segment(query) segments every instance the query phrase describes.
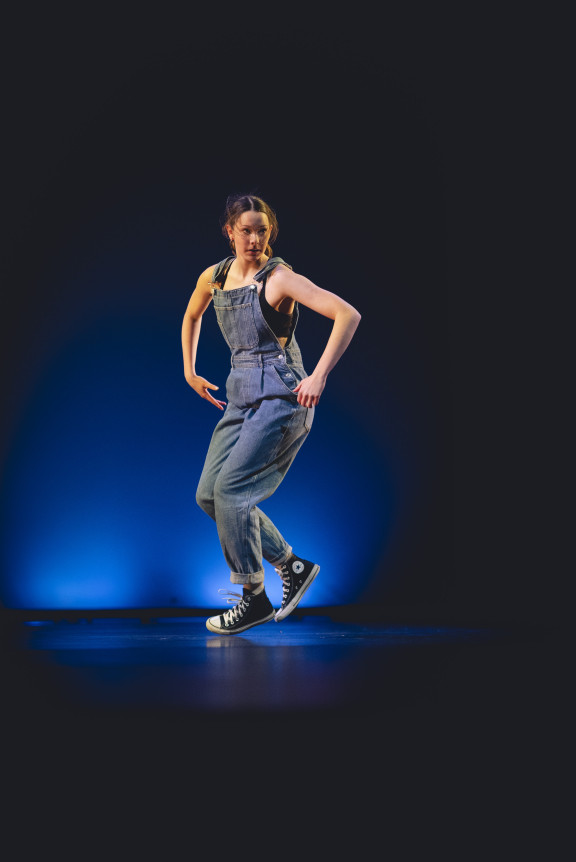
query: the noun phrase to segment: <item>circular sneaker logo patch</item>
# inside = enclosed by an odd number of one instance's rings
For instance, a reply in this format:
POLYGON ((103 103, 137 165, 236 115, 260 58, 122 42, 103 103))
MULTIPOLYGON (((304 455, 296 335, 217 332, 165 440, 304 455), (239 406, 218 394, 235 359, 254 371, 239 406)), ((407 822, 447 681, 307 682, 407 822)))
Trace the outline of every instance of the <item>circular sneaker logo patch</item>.
POLYGON ((300 574, 304 569, 304 564, 300 561, 295 561, 292 565, 292 569, 296 574, 300 574))

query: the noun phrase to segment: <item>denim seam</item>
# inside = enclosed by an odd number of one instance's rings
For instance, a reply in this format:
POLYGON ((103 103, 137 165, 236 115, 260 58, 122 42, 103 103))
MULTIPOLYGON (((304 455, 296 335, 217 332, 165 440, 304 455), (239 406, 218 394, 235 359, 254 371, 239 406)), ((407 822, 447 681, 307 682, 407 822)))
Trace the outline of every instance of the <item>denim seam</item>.
MULTIPOLYGON (((298 411, 295 410, 290 420, 287 424, 281 437, 271 455, 264 469, 266 469, 273 464, 284 440, 289 432, 296 417, 298 411)), ((252 504, 252 491, 258 475, 255 475, 252 480, 246 499, 247 509, 251 516, 252 510, 258 504, 252 504)), ((246 517, 244 520, 244 527, 245 533, 243 537, 244 546, 246 546, 248 537, 247 535, 250 518, 246 517)))
POLYGON ((286 426, 282 435, 273 453, 267 466, 269 466, 275 461, 282 444, 291 429, 298 414, 298 410, 294 410, 290 419, 286 426))
POLYGON ((252 511, 255 506, 251 506, 251 501, 252 491, 254 484, 256 480, 256 474, 252 479, 250 487, 247 494, 246 501, 247 510, 249 517, 244 517, 244 527, 245 533, 243 537, 243 542, 245 548, 247 546, 248 532, 249 523, 252 518, 252 511))

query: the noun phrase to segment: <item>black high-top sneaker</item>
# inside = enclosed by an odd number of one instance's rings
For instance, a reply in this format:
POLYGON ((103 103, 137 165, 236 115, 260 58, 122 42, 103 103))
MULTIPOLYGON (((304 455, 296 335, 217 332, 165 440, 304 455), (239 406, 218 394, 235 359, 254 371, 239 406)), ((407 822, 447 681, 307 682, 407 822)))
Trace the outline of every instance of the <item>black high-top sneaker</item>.
POLYGON ((279 621, 286 617, 294 610, 320 570, 319 565, 292 555, 285 563, 275 569, 283 581, 283 597, 281 607, 275 615, 275 620, 279 621))
MULTIPOLYGON (((252 627, 269 621, 274 618, 274 609, 264 590, 264 586, 262 585, 252 592, 244 588, 242 595, 228 591, 219 591, 235 597, 239 600, 231 609, 220 615, 209 618, 205 623, 209 631, 222 635, 230 635, 244 631, 252 627)), ((230 603, 234 599, 228 599, 230 603)))

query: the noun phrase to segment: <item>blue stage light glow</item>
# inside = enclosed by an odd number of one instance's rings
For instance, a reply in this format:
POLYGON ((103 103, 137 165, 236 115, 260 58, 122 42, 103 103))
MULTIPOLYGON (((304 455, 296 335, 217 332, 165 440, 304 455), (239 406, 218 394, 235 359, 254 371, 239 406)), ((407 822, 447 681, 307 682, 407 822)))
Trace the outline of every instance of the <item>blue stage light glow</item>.
MULTIPOLYGON (((5 513, 2 600, 7 607, 89 609, 156 607, 225 607, 217 589, 241 590, 230 582, 214 524, 195 504, 195 490, 212 429, 219 416, 187 389, 183 377, 175 322, 133 317, 96 322, 73 338, 49 367, 30 402, 6 470, 2 502, 5 513)), ((262 505, 298 553, 321 564, 321 574, 301 604, 309 607, 349 603, 357 599, 373 573, 374 557, 385 543, 394 521, 394 499, 381 448, 363 432, 355 417, 327 394, 318 412, 312 432, 276 494, 262 505)), ((274 604, 281 603, 281 581, 267 564, 267 589, 274 604)), ((220 366, 226 348, 218 342, 220 366)))

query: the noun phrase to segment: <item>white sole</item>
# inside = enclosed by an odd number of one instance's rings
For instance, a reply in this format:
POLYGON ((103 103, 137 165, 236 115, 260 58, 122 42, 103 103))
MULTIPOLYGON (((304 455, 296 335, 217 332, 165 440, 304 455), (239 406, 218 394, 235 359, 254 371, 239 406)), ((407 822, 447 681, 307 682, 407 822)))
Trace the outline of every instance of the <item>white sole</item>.
POLYGON ((208 630, 216 634, 223 635, 233 635, 247 630, 257 625, 265 623, 274 619, 274 611, 266 617, 255 622, 242 627, 231 630, 224 629, 216 626, 211 625, 209 618, 206 622, 206 626, 208 630))
POLYGON ((295 609, 310 586, 316 577, 320 570, 320 566, 315 564, 304 584, 298 593, 288 604, 283 610, 279 610, 275 615, 274 619, 277 622, 285 618, 295 609))

